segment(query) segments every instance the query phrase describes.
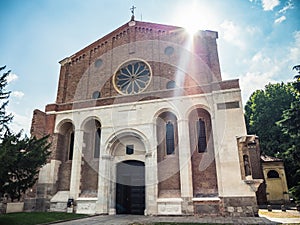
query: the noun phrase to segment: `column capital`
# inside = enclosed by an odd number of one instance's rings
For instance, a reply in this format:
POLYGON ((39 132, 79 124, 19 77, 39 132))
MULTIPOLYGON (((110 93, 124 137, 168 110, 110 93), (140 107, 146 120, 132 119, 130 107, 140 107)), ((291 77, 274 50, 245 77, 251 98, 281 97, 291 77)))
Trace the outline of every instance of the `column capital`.
POLYGON ((103 155, 100 157, 104 160, 113 160, 113 156, 106 154, 104 155, 103 155))
POLYGON ((188 119, 181 119, 177 120, 177 123, 182 122, 188 122, 188 119))
POLYGON ((78 128, 77 128, 73 131, 78 132, 84 132, 84 129, 78 128))
POLYGON ((154 152, 152 150, 151 152, 147 152, 145 155, 146 158, 151 158, 154 154, 154 152))

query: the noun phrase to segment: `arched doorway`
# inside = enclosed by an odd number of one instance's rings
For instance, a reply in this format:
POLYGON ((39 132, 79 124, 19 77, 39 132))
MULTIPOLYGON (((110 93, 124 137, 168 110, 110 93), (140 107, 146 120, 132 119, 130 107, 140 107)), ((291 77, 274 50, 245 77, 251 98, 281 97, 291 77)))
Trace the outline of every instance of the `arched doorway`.
POLYGON ((134 160, 127 160, 117 164, 116 197, 116 214, 134 214, 143 215, 145 208, 145 166, 143 162, 134 160))

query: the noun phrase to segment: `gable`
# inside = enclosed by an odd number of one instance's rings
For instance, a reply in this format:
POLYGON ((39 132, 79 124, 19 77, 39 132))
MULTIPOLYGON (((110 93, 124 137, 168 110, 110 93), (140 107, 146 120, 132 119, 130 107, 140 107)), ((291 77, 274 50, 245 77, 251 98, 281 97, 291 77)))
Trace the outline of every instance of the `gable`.
MULTIPOLYGON (((56 103, 61 104, 81 101, 90 100, 98 96, 98 98, 120 97, 130 94, 139 94, 144 95, 147 93, 161 92, 163 90, 168 91, 169 82, 173 82, 175 88, 184 88, 210 85, 212 82, 221 82, 221 76, 216 43, 217 33, 210 31, 200 31, 193 39, 186 33, 184 29, 179 27, 145 22, 137 21, 130 21, 71 56, 61 61, 61 68, 56 103), (150 75, 149 82, 142 91, 132 93, 129 91, 123 93, 119 86, 122 82, 115 80, 119 78, 115 75, 129 63, 140 62, 149 66, 150 75), (187 47, 189 44, 192 48, 187 47)), ((127 88, 130 90, 130 84, 127 88)))

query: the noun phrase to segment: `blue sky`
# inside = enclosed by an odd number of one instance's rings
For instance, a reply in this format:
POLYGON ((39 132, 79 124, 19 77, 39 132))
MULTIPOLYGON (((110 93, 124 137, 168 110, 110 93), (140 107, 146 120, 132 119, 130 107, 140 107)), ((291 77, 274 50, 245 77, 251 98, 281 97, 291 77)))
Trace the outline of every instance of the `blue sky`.
POLYGON ((239 78, 244 105, 252 92, 258 89, 262 89, 267 83, 284 82, 291 81, 295 73, 291 69, 295 64, 300 64, 300 1, 296 0, 157 0, 28 0, 3 0, 0 4, 0 66, 6 65, 12 72, 9 78, 8 89, 12 91, 8 110, 14 114, 14 120, 11 126, 15 131, 22 129, 29 135, 32 113, 35 108, 43 110, 46 104, 55 102, 60 66, 58 62, 112 31, 130 20, 131 13, 129 9, 133 4, 137 7, 135 11, 136 20, 188 27, 192 24, 201 30, 213 30, 219 32, 218 47, 223 80, 239 78))

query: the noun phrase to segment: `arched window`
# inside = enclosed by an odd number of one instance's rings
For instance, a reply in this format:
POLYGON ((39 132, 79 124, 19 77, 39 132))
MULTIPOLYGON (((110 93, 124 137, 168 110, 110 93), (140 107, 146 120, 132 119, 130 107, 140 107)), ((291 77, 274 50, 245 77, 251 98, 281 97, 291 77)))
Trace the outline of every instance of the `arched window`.
POLYGON ((270 170, 267 174, 267 177, 270 178, 279 178, 279 176, 278 172, 274 170, 270 170))
POLYGON ((100 148, 101 132, 101 128, 97 128, 95 132, 95 139, 94 137, 95 142, 94 149, 94 158, 99 158, 100 154, 100 148))
POLYGON ((175 150, 174 152, 175 147, 174 134, 174 125, 169 121, 168 123, 167 121, 166 128, 166 151, 167 155, 174 154, 175 150))
POLYGON ((193 196, 196 197, 207 197, 218 196, 218 188, 216 164, 214 149, 214 145, 212 129, 211 118, 210 113, 206 110, 202 108, 195 106, 196 108, 191 111, 188 117, 189 121, 189 133, 191 157, 192 182, 193 196))
POLYGON ((198 152, 201 153, 205 152, 207 147, 206 136, 206 131, 205 122, 201 119, 200 118, 197 122, 197 131, 198 143, 197 147, 198 145, 198 152))
POLYGON ((69 152, 68 159, 71 160, 72 160, 73 156, 74 146, 74 132, 71 132, 70 135, 69 148, 69 152))

